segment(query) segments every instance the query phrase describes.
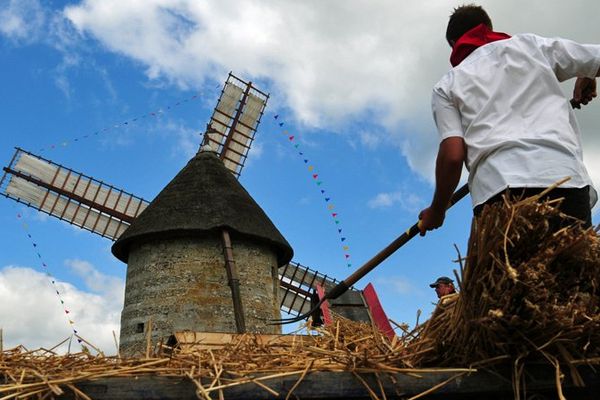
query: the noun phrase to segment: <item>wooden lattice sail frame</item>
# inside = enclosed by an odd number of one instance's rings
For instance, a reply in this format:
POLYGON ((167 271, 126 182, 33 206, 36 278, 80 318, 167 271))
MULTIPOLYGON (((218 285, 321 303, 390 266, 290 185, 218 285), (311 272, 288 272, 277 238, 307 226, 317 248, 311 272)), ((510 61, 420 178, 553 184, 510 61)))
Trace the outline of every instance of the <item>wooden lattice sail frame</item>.
POLYGON ((218 153, 224 164, 238 178, 245 163, 249 150, 267 103, 269 95, 259 90, 250 82, 246 82, 230 73, 208 124, 203 143, 209 145, 218 153))
POLYGON ((3 168, 5 173, 0 184, 2 195, 52 216, 111 240, 116 240, 136 217, 146 208, 149 202, 130 193, 21 149, 17 148, 9 166, 3 168))

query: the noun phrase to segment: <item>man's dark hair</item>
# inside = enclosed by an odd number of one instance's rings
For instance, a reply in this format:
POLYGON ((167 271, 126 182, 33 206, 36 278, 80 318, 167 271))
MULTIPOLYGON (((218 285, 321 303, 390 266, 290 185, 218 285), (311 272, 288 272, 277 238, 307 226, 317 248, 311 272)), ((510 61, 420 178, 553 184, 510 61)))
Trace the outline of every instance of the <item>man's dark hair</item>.
POLYGON ((482 7, 472 4, 459 6, 455 9, 450 17, 447 28, 446 35, 446 39, 451 45, 459 39, 465 33, 475 27, 483 23, 493 30, 491 19, 482 7))

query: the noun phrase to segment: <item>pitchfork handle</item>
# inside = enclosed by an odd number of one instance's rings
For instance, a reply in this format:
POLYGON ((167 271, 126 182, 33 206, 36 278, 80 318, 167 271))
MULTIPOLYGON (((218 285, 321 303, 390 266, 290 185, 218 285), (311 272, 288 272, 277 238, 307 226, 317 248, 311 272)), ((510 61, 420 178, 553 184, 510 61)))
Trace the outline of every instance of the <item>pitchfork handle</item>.
MULTIPOLYGON (((353 285, 386 259, 415 236, 419 233, 419 222, 417 222, 406 231, 358 269, 347 278, 341 282, 325 295, 324 299, 335 299, 348 290, 353 285)), ((453 194, 447 208, 451 207, 467 195, 469 191, 467 183, 453 194)))

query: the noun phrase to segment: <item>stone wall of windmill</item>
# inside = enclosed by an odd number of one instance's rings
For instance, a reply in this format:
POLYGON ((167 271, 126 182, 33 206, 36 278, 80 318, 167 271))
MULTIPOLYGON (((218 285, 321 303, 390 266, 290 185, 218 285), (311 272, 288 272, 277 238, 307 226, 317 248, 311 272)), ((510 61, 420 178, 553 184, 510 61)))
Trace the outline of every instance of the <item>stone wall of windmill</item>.
MULTIPOLYGON (((224 265, 222 244, 218 235, 203 237, 192 237, 152 241, 131 247, 128 264, 124 307, 121 322, 121 351, 128 355, 145 351, 146 334, 151 319, 153 341, 162 340, 176 331, 191 330, 207 332, 236 332, 235 320, 232 305, 232 297, 224 265)), ((268 246, 240 241, 233 241, 233 247, 240 278, 241 301, 244 306, 246 327, 249 332, 278 333, 276 326, 266 325, 265 321, 279 317, 277 262, 276 255, 268 246)))
POLYGON ((261 333, 280 333, 280 327, 266 323, 280 317, 278 267, 288 263, 292 256, 291 247, 260 208, 213 152, 200 152, 165 188, 134 222, 113 246, 113 254, 128 264, 124 307, 121 320, 120 352, 127 357, 145 353, 148 330, 151 325, 151 336, 154 343, 167 340, 174 332, 187 330, 209 332, 237 333, 231 290, 225 266, 224 247, 221 237, 224 228, 230 233, 234 261, 239 277, 239 288, 246 331, 261 333))

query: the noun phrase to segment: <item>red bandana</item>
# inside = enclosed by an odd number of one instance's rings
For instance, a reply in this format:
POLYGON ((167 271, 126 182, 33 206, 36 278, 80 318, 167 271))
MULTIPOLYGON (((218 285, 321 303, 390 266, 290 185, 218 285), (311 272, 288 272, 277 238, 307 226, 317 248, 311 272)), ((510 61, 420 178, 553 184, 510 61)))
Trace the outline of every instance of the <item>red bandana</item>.
POLYGON ((453 47, 452 53, 450 59, 451 65, 454 67, 458 65, 469 55, 476 49, 481 46, 498 40, 509 39, 511 36, 507 34, 490 30, 485 24, 481 24, 468 31, 460 37, 453 47))

